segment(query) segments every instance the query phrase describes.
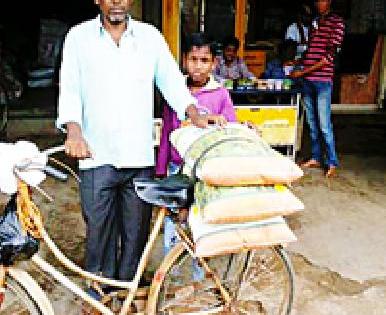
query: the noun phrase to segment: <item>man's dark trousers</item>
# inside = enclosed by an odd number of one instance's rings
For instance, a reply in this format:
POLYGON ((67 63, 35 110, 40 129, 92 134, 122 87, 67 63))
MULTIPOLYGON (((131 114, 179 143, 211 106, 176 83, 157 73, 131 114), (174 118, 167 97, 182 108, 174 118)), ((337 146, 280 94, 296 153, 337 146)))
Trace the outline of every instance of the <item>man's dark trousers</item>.
POLYGON ((130 168, 118 169, 112 166, 107 165, 91 169, 80 171, 80 191, 83 216, 87 226, 86 241, 86 270, 111 278, 123 280, 129 280, 133 279, 142 252, 148 238, 151 215, 151 206, 139 199, 135 192, 133 182, 134 178, 149 178, 153 176, 153 168, 130 168))

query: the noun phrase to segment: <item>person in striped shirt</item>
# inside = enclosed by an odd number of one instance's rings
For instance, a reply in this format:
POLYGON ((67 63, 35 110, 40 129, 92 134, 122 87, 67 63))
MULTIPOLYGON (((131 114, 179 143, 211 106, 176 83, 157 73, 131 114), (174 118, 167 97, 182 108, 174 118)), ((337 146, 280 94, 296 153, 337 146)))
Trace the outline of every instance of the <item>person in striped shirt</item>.
POLYGON ((344 22, 342 18, 331 12, 331 0, 316 0, 315 5, 318 12, 318 16, 314 21, 310 36, 308 48, 301 61, 302 66, 302 70, 298 70, 291 73, 291 78, 303 78, 304 84, 303 93, 307 119, 310 129, 312 158, 301 165, 305 168, 321 168, 322 160, 321 137, 324 141, 326 146, 326 167, 327 165, 326 177, 335 177, 337 173, 338 162, 338 158, 336 153, 332 122, 331 121, 331 103, 332 85, 334 73, 334 59, 337 51, 341 45, 344 34, 344 22))

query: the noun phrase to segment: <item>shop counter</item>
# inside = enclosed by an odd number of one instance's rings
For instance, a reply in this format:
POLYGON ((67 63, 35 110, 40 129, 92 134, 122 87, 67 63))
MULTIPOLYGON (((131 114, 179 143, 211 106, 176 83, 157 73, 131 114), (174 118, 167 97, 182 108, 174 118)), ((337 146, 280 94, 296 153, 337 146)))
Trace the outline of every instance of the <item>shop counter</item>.
POLYGON ((233 100, 238 121, 243 122, 251 122, 257 126, 261 133, 263 138, 273 147, 285 147, 287 156, 295 160, 296 151, 300 149, 304 113, 300 106, 301 94, 301 89, 279 90, 238 89, 229 91, 233 100))

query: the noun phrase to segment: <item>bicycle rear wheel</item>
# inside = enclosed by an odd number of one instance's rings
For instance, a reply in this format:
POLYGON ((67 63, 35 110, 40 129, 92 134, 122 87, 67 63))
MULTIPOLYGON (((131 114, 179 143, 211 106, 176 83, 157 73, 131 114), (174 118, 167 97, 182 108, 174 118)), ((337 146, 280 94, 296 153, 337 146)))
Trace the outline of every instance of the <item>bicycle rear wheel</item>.
POLYGON ((26 272, 18 270, 7 274, 6 277, 6 281, 4 301, 0 308, 0 314, 25 315, 52 315, 54 314, 51 306, 48 300, 37 284, 26 272))
POLYGON ((193 279, 193 258, 183 249, 182 244, 177 244, 181 247, 166 257, 156 274, 155 279, 162 277, 163 281, 153 282, 148 304, 151 311, 153 303, 157 314, 186 314, 215 313, 223 309, 226 313, 237 314, 289 315, 292 307, 294 284, 293 272, 290 261, 285 251, 280 246, 247 252, 214 257, 206 260, 211 269, 220 277, 222 285, 230 292, 232 300, 230 305, 224 307, 224 302, 213 281, 207 277, 202 281, 196 283, 193 279))

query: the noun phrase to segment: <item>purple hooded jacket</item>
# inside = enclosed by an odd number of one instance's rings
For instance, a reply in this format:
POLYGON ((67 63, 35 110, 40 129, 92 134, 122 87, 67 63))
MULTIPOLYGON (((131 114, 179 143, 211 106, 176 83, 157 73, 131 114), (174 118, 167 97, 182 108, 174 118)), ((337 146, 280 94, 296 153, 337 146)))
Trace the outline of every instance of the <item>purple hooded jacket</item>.
MULTIPOLYGON (((233 105, 230 95, 227 89, 223 88, 212 76, 208 83, 200 90, 192 94, 198 101, 197 108, 200 114, 208 114, 223 115, 227 121, 232 122, 236 121, 235 111, 233 105)), ((171 162, 177 165, 181 165, 182 160, 178 153, 169 141, 169 137, 172 131, 180 127, 181 121, 177 118, 177 114, 167 105, 165 105, 163 111, 163 124, 157 160, 156 167, 156 176, 163 176, 167 175, 167 168, 169 163, 171 162)))

